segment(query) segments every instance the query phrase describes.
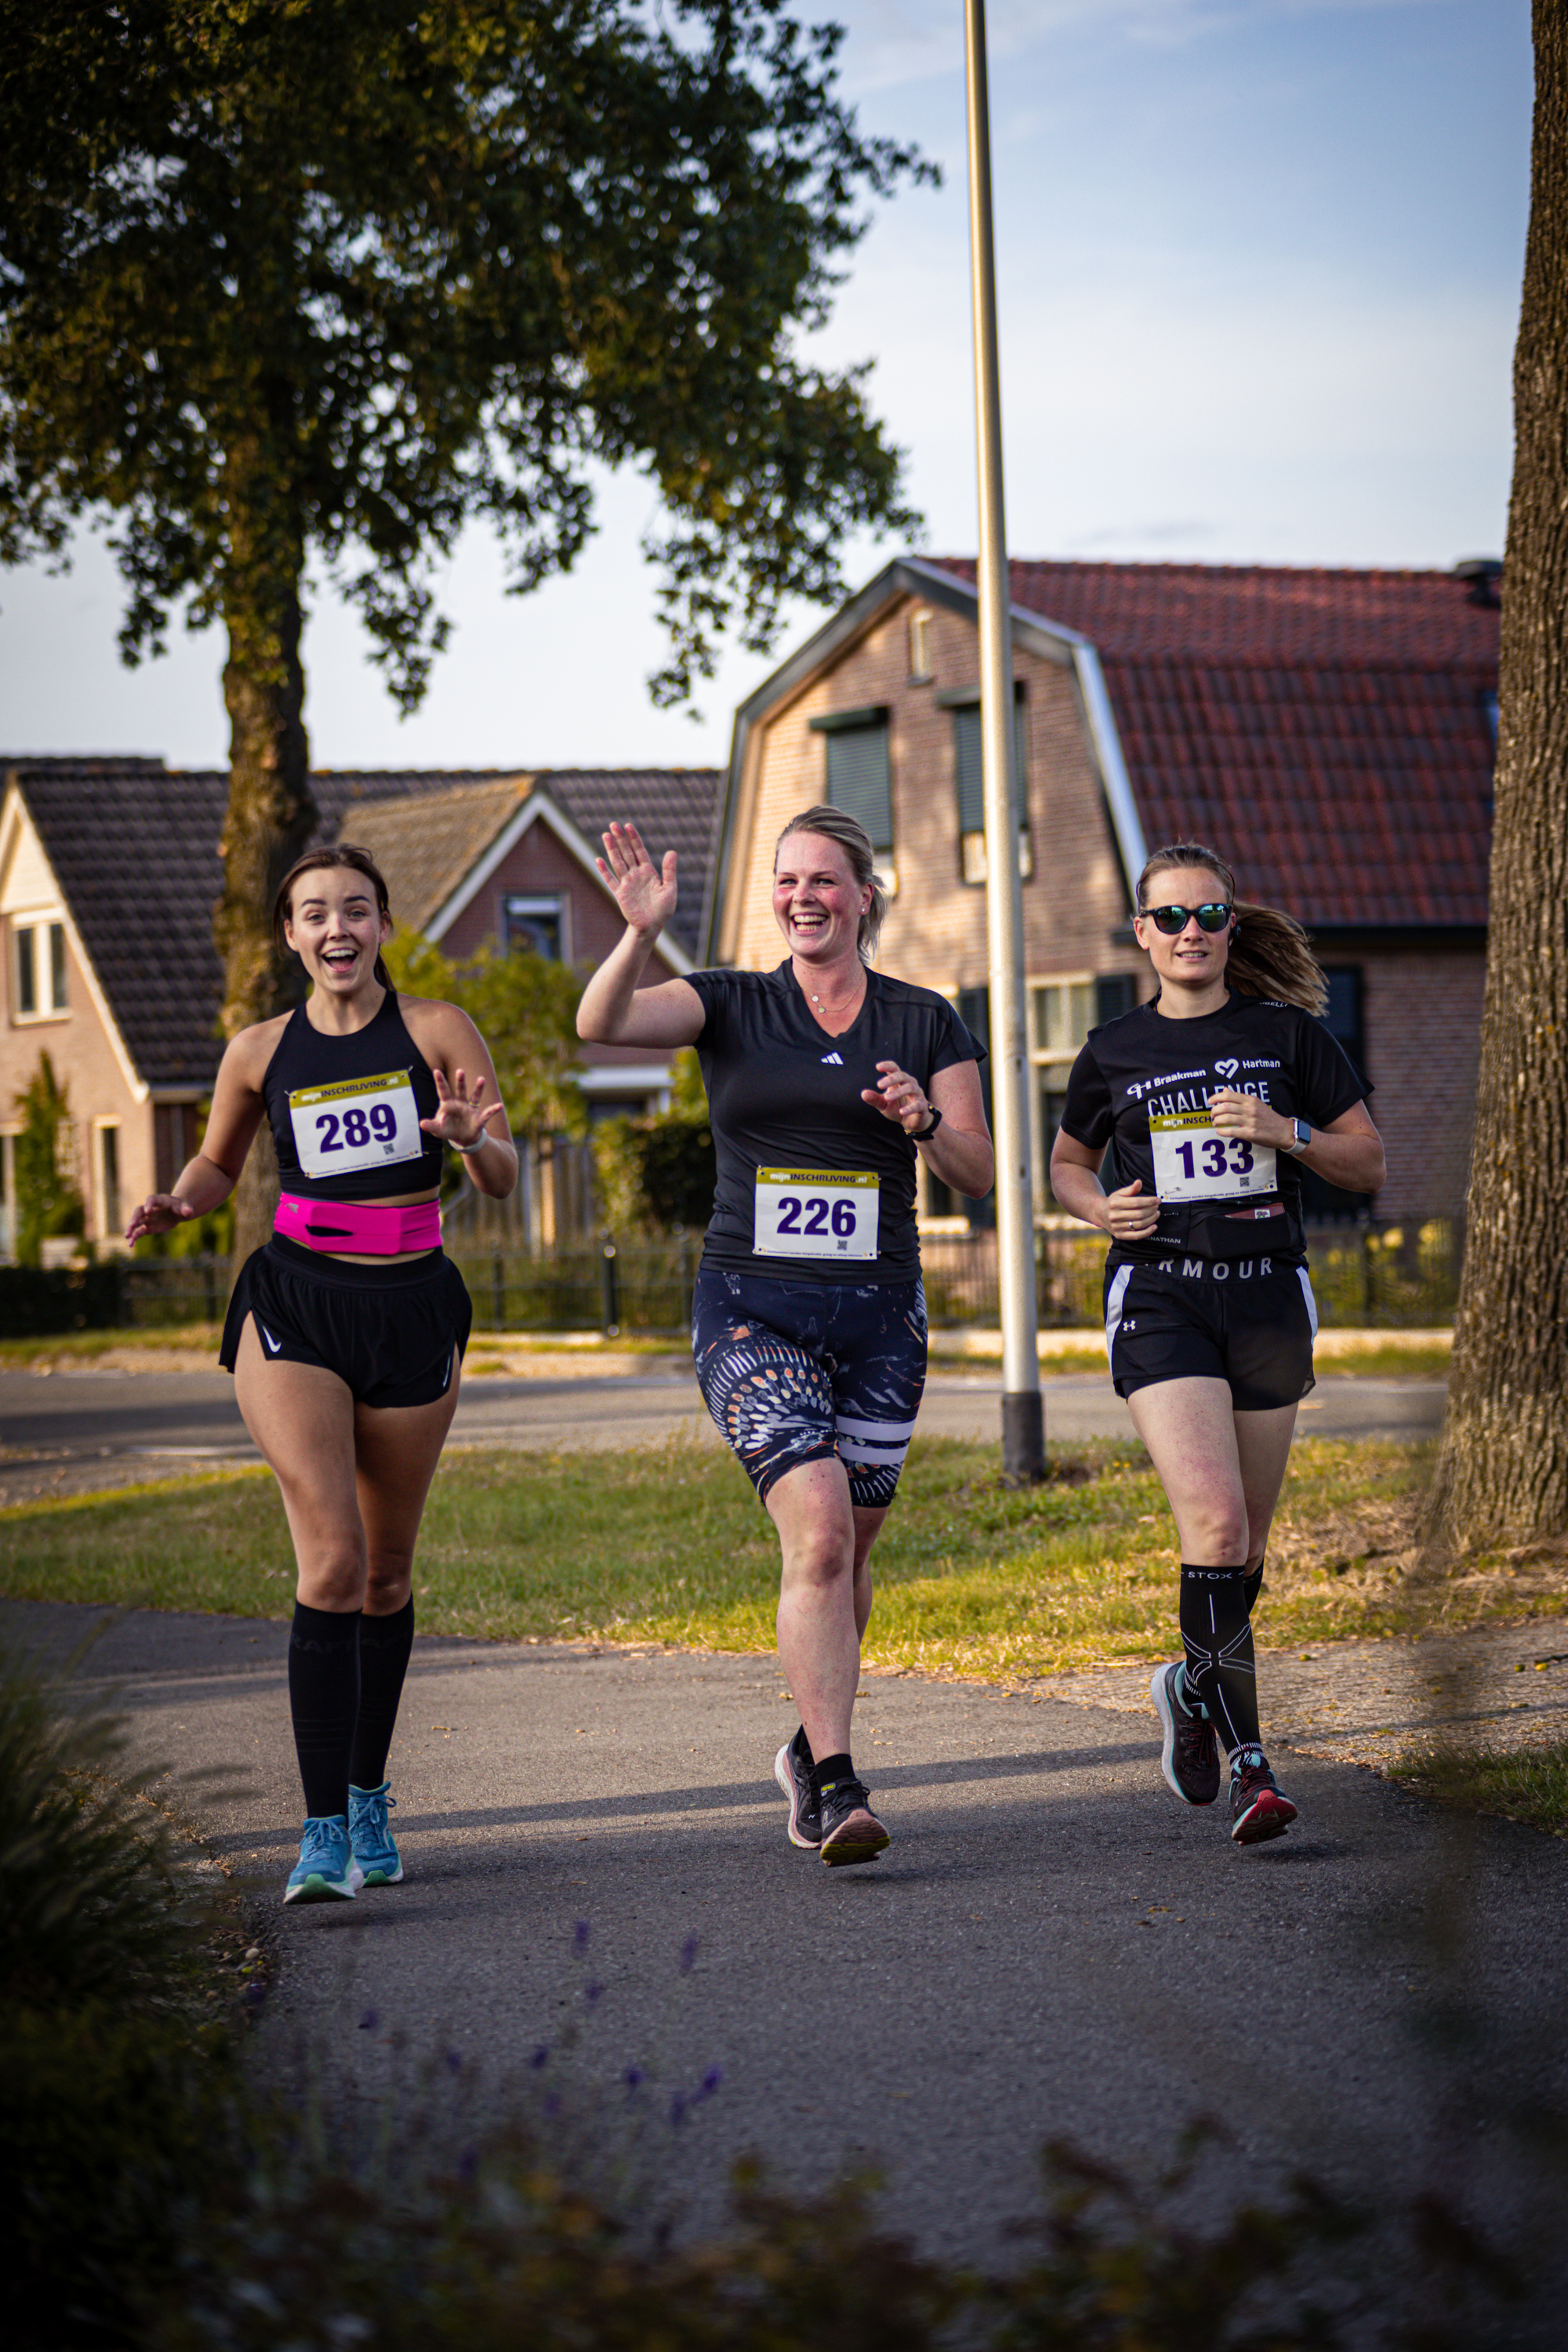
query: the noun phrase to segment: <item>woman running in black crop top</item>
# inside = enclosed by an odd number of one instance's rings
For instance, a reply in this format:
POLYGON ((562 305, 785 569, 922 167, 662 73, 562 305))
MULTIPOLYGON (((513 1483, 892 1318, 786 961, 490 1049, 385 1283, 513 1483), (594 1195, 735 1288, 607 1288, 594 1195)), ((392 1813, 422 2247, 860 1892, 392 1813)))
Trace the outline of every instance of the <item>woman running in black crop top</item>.
POLYGON ((142 1202, 126 1228, 131 1243, 215 1209, 232 1192, 264 1117, 271 1124, 283 1186, 272 1239, 239 1269, 221 1348, 246 1424, 279 1482, 300 1570, 289 1660, 290 1704, 308 1818, 284 1901, 339 1900, 404 1875, 388 1822, 387 1758, 413 1636, 412 1565, 420 1517, 454 1411, 471 1311, 460 1276, 441 1251, 437 1196, 446 1143, 465 1155, 469 1178, 493 1198, 511 1192, 518 1171, 490 1057, 472 1021, 453 1004, 397 998, 379 958, 392 927, 384 883, 368 854, 345 846, 306 856, 283 880, 274 911, 275 934, 300 957, 311 985, 304 1005, 239 1033, 223 1055, 203 1146, 169 1192, 142 1202))
POLYGON ((1363 1101, 1364 1083, 1317 1019, 1327 992, 1300 927, 1274 909, 1237 904, 1234 876, 1211 849, 1183 842, 1152 854, 1138 884, 1133 929, 1160 983, 1155 1001, 1093 1033, 1076 1061, 1051 1164, 1051 1185, 1066 1209, 1109 1233, 1105 1319, 1112 1374, 1167 1494, 1181 1540, 1180 1624, 1185 1657, 1156 1669, 1150 1690, 1163 1729, 1162 1768, 1171 1790, 1189 1804, 1211 1804, 1220 1792, 1219 1739, 1230 1755, 1229 1834, 1245 1846, 1282 1833, 1297 1811, 1276 1783, 1261 1745, 1251 1614, 1301 1397, 1310 1386, 1316 1318, 1305 1265, 1296 1159, 1340 1187, 1371 1192, 1384 1181, 1384 1148, 1363 1101), (1109 1193, 1099 1174, 1109 1143, 1113 1149, 1109 1193))

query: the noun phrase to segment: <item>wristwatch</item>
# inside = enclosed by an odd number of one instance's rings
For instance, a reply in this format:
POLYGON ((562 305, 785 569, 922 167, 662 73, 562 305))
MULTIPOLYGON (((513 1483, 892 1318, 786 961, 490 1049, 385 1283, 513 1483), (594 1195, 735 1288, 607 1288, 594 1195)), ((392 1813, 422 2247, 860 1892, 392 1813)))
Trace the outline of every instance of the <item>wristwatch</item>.
POLYGON ((1312 1129, 1308 1122, 1297 1118, 1292 1120, 1295 1140, 1285 1148, 1286 1156, 1297 1156, 1310 1145, 1312 1139, 1312 1129))
POLYGON ((911 1133, 911 1139, 919 1143, 927 1141, 934 1135, 942 1119, 943 1115, 941 1109, 929 1102, 927 1107, 931 1113, 931 1124, 922 1130, 911 1133))

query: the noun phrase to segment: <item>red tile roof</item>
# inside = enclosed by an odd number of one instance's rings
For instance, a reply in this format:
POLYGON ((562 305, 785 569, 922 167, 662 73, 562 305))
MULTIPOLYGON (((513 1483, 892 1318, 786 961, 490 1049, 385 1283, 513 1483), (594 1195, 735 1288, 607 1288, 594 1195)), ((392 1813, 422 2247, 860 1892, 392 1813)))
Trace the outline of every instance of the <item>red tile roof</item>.
MULTIPOLYGON (((1098 648, 1148 845, 1188 835, 1208 842, 1236 867, 1243 896, 1282 906, 1317 927, 1485 924, 1494 745, 1486 704, 1497 687, 1499 614, 1448 573, 1015 561, 1010 571, 1014 605, 1081 633, 1098 648)), ((976 566, 968 559, 938 559, 942 568, 973 583, 976 566)))

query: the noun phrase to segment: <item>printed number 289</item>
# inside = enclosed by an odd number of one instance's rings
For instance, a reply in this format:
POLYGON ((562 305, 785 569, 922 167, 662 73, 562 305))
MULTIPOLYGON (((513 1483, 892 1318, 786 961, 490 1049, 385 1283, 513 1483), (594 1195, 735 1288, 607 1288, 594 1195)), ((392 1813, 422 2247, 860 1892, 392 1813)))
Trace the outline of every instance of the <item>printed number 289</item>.
POLYGON ((323 1153, 349 1149, 363 1149, 374 1139, 387 1143, 395 1134, 395 1113, 390 1104, 377 1103, 367 1112, 355 1107, 340 1115, 329 1112, 318 1114, 316 1122, 321 1140, 320 1147, 323 1153))
POLYGON ((841 1197, 831 1203, 825 1196, 808 1196, 805 1199, 785 1195, 781 1197, 778 1232, 783 1234, 821 1235, 830 1228, 836 1236, 847 1237, 855 1233, 855 1202, 841 1197))

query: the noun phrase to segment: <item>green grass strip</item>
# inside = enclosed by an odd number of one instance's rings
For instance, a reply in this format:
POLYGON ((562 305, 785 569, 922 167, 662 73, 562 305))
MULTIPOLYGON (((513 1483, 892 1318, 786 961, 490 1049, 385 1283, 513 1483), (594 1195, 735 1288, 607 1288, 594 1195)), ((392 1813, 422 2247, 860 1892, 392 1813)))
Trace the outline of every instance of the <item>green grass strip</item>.
MULTIPOLYGON (((427 1507, 416 1577, 421 1630, 480 1638, 594 1638, 755 1652, 773 1648, 778 1572, 778 1538, 732 1458, 710 1445, 685 1439, 627 1453, 453 1451, 441 1466, 427 1507)), ((994 1445, 919 1439, 875 1558, 878 1599, 867 1643, 868 1664, 952 1672, 1002 1681, 1100 1663, 1130 1662, 1168 1654, 1173 1640, 1178 1550, 1169 1510, 1141 1448, 1106 1440, 1056 1458, 1049 1485, 1016 1493, 1001 1487, 994 1445)), ((0 1591, 14 1598, 100 1602, 279 1618, 291 1607, 294 1569, 282 1508, 268 1474, 256 1470, 13 1507, 0 1516, 0 1591)), ((1409 1632, 1432 1597, 1407 1575, 1408 1557, 1356 1531, 1396 1523, 1424 1475, 1427 1450, 1388 1443, 1307 1440, 1295 1448, 1258 1625, 1261 1641, 1276 1645, 1409 1632)), ((1470 1576, 1444 1595, 1444 1627, 1532 1612, 1513 1579, 1470 1576)))
POLYGON ((1391 1777, 1414 1790, 1466 1811, 1499 1816, 1559 1836, 1568 1836, 1568 1740, 1523 1745, 1511 1749, 1452 1747, 1403 1757, 1389 1768, 1391 1777))

